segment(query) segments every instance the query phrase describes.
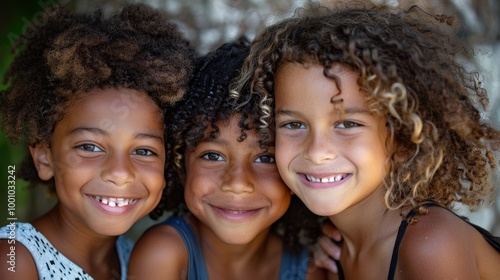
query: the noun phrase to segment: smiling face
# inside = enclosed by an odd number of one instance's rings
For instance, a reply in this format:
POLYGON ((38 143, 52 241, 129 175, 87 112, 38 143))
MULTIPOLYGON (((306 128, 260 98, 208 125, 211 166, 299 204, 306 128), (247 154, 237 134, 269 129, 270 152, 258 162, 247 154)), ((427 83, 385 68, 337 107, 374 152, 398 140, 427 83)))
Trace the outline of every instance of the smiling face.
POLYGON ((220 133, 216 139, 206 139, 198 144, 195 149, 186 151, 185 160, 186 167, 185 200, 190 211, 206 226, 203 230, 228 244, 246 244, 259 236, 265 236, 270 226, 285 213, 290 203, 290 191, 284 184, 280 177, 274 161, 274 148, 270 147, 266 153, 259 146, 259 142, 255 131, 247 131, 248 137, 243 141, 238 141, 240 134, 238 123, 240 115, 236 114, 231 117, 229 124, 217 123, 220 129, 220 133))
POLYGON ((46 180, 54 176, 59 203, 58 208, 63 219, 85 232, 89 230, 98 234, 113 236, 123 234, 138 220, 147 214, 156 206, 165 185, 164 174, 165 153, 163 131, 163 121, 161 111, 153 101, 143 93, 128 89, 97 89, 79 96, 66 109, 63 119, 57 123, 49 147, 39 145, 31 149, 40 177, 46 180))
POLYGON ((284 181, 301 199, 311 211, 318 215, 327 216, 335 215, 352 206, 372 198, 381 201, 381 192, 374 192, 379 188, 386 173, 385 163, 387 156, 385 141, 387 134, 384 119, 369 112, 357 82, 357 74, 337 65, 332 67, 328 72, 338 78, 338 87, 334 80, 323 75, 323 66, 317 65, 304 66, 296 63, 284 63, 276 74, 275 86, 276 114, 276 159, 278 168, 284 181))

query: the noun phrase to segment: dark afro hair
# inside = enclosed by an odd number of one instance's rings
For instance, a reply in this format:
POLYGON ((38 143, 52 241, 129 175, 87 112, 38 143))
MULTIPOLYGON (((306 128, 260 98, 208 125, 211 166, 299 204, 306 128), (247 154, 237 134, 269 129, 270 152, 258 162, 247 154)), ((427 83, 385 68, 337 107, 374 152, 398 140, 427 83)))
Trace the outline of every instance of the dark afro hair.
MULTIPOLYGON (((144 92, 161 108, 180 99, 184 93, 191 76, 194 52, 175 24, 171 23, 157 10, 142 4, 124 6, 121 12, 107 17, 99 10, 92 14, 74 14, 59 6, 53 6, 44 13, 44 26, 31 26, 16 43, 14 47, 15 57, 2 81, 10 86, 0 95, 3 130, 11 142, 26 141, 29 145, 42 144, 49 144, 56 123, 62 119, 68 104, 76 94, 81 95, 95 88, 128 88, 144 92)), ((38 179, 33 163, 22 168, 24 174, 19 176, 35 184, 38 179)))

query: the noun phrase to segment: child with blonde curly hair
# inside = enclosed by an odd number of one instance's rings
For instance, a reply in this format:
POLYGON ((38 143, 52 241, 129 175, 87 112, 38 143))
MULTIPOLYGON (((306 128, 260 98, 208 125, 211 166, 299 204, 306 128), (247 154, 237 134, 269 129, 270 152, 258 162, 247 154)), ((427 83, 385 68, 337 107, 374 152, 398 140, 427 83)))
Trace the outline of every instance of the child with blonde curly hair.
MULTIPOLYGON (((260 105, 268 105, 259 115, 262 134, 276 130, 276 162, 283 180, 311 211, 330 219, 342 235, 339 279, 497 279, 500 272, 500 242, 488 232, 465 221, 451 211, 458 202, 473 209, 490 198, 493 191, 492 173, 497 170, 500 132, 482 117, 488 98, 478 79, 478 74, 468 72, 461 64, 463 48, 448 27, 453 21, 439 15, 435 20, 416 6, 404 12, 384 7, 339 7, 333 11, 324 7, 314 6, 269 27, 254 40, 240 78, 240 84, 250 85, 253 94, 260 96, 260 105)), ((239 96, 241 106, 247 103, 247 97, 239 96)))

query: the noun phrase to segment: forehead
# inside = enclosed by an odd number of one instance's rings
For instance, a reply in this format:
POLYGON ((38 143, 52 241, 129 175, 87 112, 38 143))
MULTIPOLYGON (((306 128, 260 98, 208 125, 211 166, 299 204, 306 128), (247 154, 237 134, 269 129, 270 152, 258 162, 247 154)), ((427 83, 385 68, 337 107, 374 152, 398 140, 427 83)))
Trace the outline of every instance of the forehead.
POLYGON ((284 103, 289 103, 291 97, 295 97, 301 103, 308 104, 319 98, 324 102, 330 103, 343 100, 347 98, 352 99, 357 99, 358 102, 363 100, 358 83, 358 74, 347 67, 339 64, 334 64, 330 69, 325 69, 322 65, 317 64, 284 63, 279 68, 277 72, 274 86, 277 104, 284 103))
POLYGON ((151 105, 157 106, 155 102, 145 93, 134 89, 124 88, 110 88, 102 89, 98 88, 86 92, 80 91, 75 94, 69 105, 77 105, 93 103, 100 103, 104 104, 108 106, 114 104, 118 104, 126 107, 132 109, 137 108, 146 104, 151 105))
POLYGON ((73 99, 69 100, 61 122, 65 122, 69 121, 88 125, 93 124, 99 126, 105 126, 113 123, 124 122, 124 120, 135 121, 150 121, 152 126, 163 122, 163 118, 160 109, 154 101, 146 94, 137 90, 121 88, 116 89, 111 88, 109 89, 95 89, 88 92, 78 92, 73 99))
POLYGON ((217 134, 215 139, 211 139, 210 134, 214 129, 210 124, 205 131, 204 141, 217 141, 218 138, 222 139, 223 138, 228 141, 236 141, 239 143, 247 143, 251 145, 255 145, 259 148, 259 140, 260 138, 256 129, 255 120, 252 118, 245 118, 244 130, 240 126, 240 122, 242 121, 242 117, 241 113, 233 113, 228 119, 224 120, 219 120, 215 122, 220 132, 217 134))
POLYGON ((70 114, 75 111, 86 110, 95 110, 100 109, 105 110, 109 110, 109 113, 114 113, 127 112, 130 114, 136 114, 136 110, 144 111, 144 108, 152 109, 153 108, 160 109, 158 106, 146 93, 132 89, 122 88, 109 88, 107 89, 96 89, 86 92, 77 92, 73 98, 69 100, 65 112, 70 114))

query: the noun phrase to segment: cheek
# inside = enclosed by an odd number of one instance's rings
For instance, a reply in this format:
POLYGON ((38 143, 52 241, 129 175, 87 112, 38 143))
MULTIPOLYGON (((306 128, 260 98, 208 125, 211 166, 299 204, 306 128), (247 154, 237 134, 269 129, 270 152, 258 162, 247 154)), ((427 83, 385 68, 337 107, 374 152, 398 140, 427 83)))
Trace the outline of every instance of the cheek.
POLYGON ((274 204, 282 211, 286 211, 290 203, 291 195, 291 191, 284 182, 281 178, 280 174, 276 170, 276 173, 271 174, 267 173, 265 177, 264 174, 260 174, 263 175, 259 177, 263 178, 255 183, 256 186, 263 186, 257 191, 259 192, 267 197, 274 202, 274 204))
POLYGON ((161 193, 166 184, 164 173, 164 168, 163 164, 151 164, 144 166, 136 165, 134 173, 137 175, 136 179, 141 180, 148 189, 150 193, 161 193))
POLYGON ((370 167, 371 171, 373 172, 373 176, 382 174, 386 174, 388 165, 387 158, 387 152, 383 143, 376 143, 376 141, 372 141, 374 142, 360 144, 358 145, 353 145, 347 148, 351 152, 350 155, 352 159, 357 161, 364 166, 370 167))
POLYGON ((280 141, 278 145, 278 141, 276 142, 275 157, 276 163, 279 173, 280 171, 281 176, 283 176, 287 169, 293 159, 294 156, 291 151, 298 151, 298 148, 294 147, 291 143, 292 142, 280 141))
POLYGON ((161 199, 162 192, 166 185, 166 182, 163 176, 160 177, 162 178, 156 178, 158 179, 153 182, 151 182, 151 186, 149 189, 150 194, 155 197, 159 201, 160 197, 161 199))
MULTIPOLYGON (((187 205, 190 209, 194 209, 197 208, 198 203, 201 199, 201 197, 208 191, 206 191, 204 186, 206 186, 207 182, 207 181, 195 179, 199 177, 197 176, 192 176, 192 173, 191 175, 187 177, 186 183, 184 185, 184 198, 187 205)), ((201 177, 198 178, 205 178, 206 180, 206 177, 199 176, 201 177)))
POLYGON ((99 163, 94 162, 88 163, 77 158, 78 162, 74 161, 53 161, 54 178, 56 182, 56 187, 59 183, 63 186, 81 185, 95 177, 99 175, 96 167, 99 163))
POLYGON ((270 172, 258 174, 257 177, 261 179, 255 183, 256 186, 264 186, 260 190, 260 192, 264 193, 269 197, 280 203, 287 204, 285 205, 287 208, 291 197, 291 190, 287 186, 283 180, 278 170, 273 171, 275 172, 270 172))

